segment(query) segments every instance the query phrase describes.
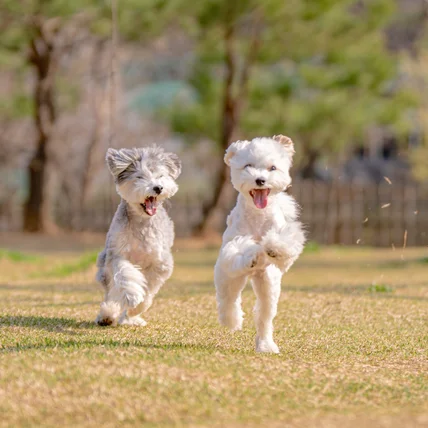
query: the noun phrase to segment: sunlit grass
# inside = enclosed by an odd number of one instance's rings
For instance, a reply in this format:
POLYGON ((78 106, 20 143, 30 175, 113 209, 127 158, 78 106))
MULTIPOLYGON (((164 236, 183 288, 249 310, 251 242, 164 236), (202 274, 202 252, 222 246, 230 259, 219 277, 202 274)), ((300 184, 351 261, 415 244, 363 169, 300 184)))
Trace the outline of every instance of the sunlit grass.
POLYGON ((41 272, 37 272, 32 275, 35 277, 43 277, 47 278, 54 277, 60 278, 69 276, 75 273, 83 272, 87 270, 94 265, 97 259, 98 252, 90 252, 81 256, 76 260, 69 262, 64 262, 57 265, 46 271, 41 272))
POLYGON ((56 255, 38 254, 39 263, 2 257, 0 261, 0 402, 1 424, 5 426, 165 426, 169 425, 220 426, 358 427, 363 426, 402 427, 427 426, 428 375, 427 346, 428 280, 426 266, 420 261, 428 255, 424 249, 408 249, 404 252, 363 248, 310 248, 286 276, 275 325, 275 337, 281 349, 281 355, 257 355, 254 351, 255 330, 252 321, 253 294, 249 285, 243 295, 246 316, 243 330, 233 334, 217 325, 212 268, 217 255, 217 248, 200 249, 189 246, 176 247, 174 254, 176 265, 173 277, 161 291, 146 318, 149 324, 145 328, 129 327, 101 328, 93 323, 102 297, 101 287, 94 282, 96 252, 56 255))
POLYGON ((15 262, 27 262, 25 263, 37 262, 41 260, 39 256, 18 251, 16 251, 0 248, 0 260, 2 259, 6 259, 15 262))

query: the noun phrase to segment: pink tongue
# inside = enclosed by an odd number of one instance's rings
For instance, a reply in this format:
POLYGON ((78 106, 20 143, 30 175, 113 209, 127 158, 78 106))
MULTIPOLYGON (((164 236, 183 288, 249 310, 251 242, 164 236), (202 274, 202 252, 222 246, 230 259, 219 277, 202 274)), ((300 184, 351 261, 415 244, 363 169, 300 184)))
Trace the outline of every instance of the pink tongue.
POLYGON ((145 209, 148 215, 153 216, 156 212, 157 207, 156 204, 156 199, 152 197, 151 197, 145 200, 145 209))
POLYGON ((267 206, 269 189, 255 190, 257 189, 253 190, 253 201, 257 208, 262 209, 266 207, 267 206))

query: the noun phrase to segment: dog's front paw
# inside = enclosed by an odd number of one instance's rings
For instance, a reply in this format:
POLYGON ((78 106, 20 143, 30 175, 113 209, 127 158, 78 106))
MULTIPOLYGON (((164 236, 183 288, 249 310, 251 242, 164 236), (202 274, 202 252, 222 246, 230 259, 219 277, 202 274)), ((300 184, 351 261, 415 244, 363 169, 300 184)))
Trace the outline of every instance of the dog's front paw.
POLYGON ((243 313, 241 309, 237 309, 239 310, 235 310, 235 312, 231 313, 219 313, 219 320, 220 324, 228 328, 233 332, 237 331, 242 330, 243 320, 243 313))
POLYGON ((242 256, 244 270, 245 269, 253 270, 254 269, 263 267, 264 261, 263 249, 260 245, 256 244, 246 250, 242 256))
POLYGON ((267 255, 269 255, 267 256, 273 258, 277 258, 279 257, 279 253, 272 248, 266 248, 266 250, 265 250, 267 255))
POLYGON ((279 238, 279 236, 275 236, 271 234, 268 238, 263 241, 264 250, 268 257, 272 259, 286 259, 290 257, 288 253, 287 249, 283 242, 279 238))
POLYGON ((147 325, 147 323, 144 319, 139 316, 130 317, 126 316, 123 317, 123 318, 119 320, 118 324, 121 325, 141 326, 142 327, 147 325))
POLYGON ((109 301, 107 302, 103 302, 100 306, 100 311, 95 321, 98 325, 103 326, 108 326, 113 325, 113 326, 117 324, 117 320, 120 315, 120 305, 116 302, 109 301))
POLYGON ((263 353, 272 353, 279 354, 279 349, 275 342, 271 339, 259 339, 257 336, 256 341, 256 352, 263 353))

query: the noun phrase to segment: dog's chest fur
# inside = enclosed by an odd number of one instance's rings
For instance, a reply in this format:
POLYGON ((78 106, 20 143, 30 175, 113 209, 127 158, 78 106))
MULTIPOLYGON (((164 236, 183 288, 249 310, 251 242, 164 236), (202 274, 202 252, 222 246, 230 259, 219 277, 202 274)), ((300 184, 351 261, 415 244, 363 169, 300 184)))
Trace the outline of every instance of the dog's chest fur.
POLYGON ((120 254, 132 263, 144 269, 146 269, 162 260, 165 252, 169 252, 173 243, 174 233, 173 224, 163 207, 159 207, 157 214, 153 218, 140 220, 131 214, 123 202, 118 210, 112 225, 112 238, 107 240, 115 246, 114 254, 120 254))
POLYGON ((127 233, 126 245, 123 250, 123 253, 128 260, 135 265, 137 265, 144 269, 149 267, 154 262, 160 259, 160 254, 159 249, 156 245, 157 240, 153 233, 145 234, 146 230, 136 231, 138 232, 127 233))
POLYGON ((292 221, 296 218, 297 214, 296 206, 293 198, 288 195, 278 197, 267 209, 259 210, 247 205, 240 194, 237 204, 228 218, 227 223, 228 227, 227 231, 231 238, 237 235, 246 236, 252 236, 257 242, 265 235, 267 231, 273 229, 278 230, 285 226, 287 222, 292 221))

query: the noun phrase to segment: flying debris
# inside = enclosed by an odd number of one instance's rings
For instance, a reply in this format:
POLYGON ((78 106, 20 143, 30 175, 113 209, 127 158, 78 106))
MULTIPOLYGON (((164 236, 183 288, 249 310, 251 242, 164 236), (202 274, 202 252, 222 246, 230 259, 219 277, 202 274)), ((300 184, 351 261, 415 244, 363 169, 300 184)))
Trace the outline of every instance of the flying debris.
POLYGON ((403 249, 405 249, 407 244, 407 230, 405 230, 403 238, 403 249))

